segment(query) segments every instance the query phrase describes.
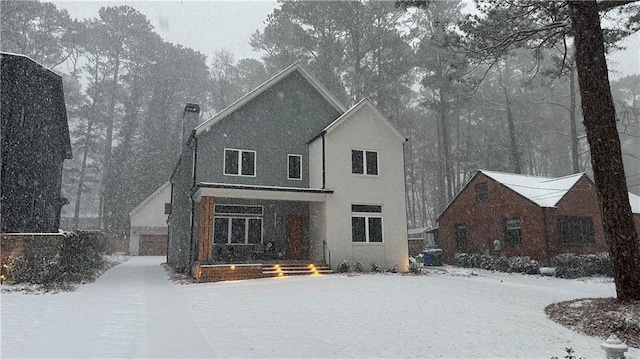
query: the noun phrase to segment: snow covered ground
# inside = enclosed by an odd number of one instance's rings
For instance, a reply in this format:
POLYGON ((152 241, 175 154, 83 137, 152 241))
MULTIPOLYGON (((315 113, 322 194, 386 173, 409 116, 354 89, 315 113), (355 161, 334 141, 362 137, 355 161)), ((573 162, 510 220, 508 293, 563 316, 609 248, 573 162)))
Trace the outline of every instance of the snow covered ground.
MULTIPOLYGON (((128 261, 111 269, 93 283, 82 286, 74 292, 42 294, 3 293, 1 297, 1 358, 25 357, 94 358, 127 357, 179 358, 281 357, 490 358, 537 358, 564 357, 564 347, 572 347, 580 358, 602 358, 604 353, 599 347, 603 340, 575 333, 547 319, 543 311, 544 307, 552 302, 582 297, 614 296, 615 290, 611 281, 580 281, 477 271, 478 276, 468 276, 469 270, 454 269, 448 274, 408 276, 386 274, 349 276, 337 274, 317 277, 300 277, 186 285, 171 283, 161 265, 165 257, 133 257, 128 261)), ((631 354, 638 359, 640 351, 633 349, 631 354)))

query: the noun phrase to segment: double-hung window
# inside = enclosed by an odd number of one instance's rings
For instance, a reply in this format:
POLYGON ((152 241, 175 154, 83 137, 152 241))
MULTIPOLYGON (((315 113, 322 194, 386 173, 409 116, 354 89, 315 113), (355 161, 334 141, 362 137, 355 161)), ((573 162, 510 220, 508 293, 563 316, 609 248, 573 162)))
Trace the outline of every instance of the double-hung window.
POLYGON ((214 244, 256 244, 262 242, 263 226, 263 206, 225 205, 215 205, 214 216, 214 244))
POLYGON ((572 244, 592 244, 595 242, 594 235, 593 221, 592 217, 580 216, 559 216, 557 219, 557 224, 560 241, 561 243, 572 244))
POLYGON ((352 205, 352 242, 360 242, 379 243, 383 241, 382 206, 376 205, 352 205))
POLYGON ((460 223, 455 225, 454 229, 455 233, 456 245, 458 249, 460 249, 465 250, 467 245, 466 240, 467 234, 466 229, 466 225, 462 223, 460 223))
POLYGON ((504 240, 506 244, 512 244, 510 245, 520 244, 522 240, 522 224, 520 218, 508 218, 504 220, 504 240))
POLYGON ((483 202, 487 201, 488 197, 488 187, 486 182, 482 182, 475 185, 476 193, 476 202, 483 202))
POLYGON ((363 150, 357 149, 352 149, 352 173, 355 174, 378 175, 378 152, 374 151, 363 150))
POLYGON ((288 179, 293 180, 302 180, 302 155, 290 154, 288 156, 288 179))
POLYGON ((233 149, 224 149, 224 174, 227 175, 244 176, 255 177, 256 173, 256 151, 233 149))

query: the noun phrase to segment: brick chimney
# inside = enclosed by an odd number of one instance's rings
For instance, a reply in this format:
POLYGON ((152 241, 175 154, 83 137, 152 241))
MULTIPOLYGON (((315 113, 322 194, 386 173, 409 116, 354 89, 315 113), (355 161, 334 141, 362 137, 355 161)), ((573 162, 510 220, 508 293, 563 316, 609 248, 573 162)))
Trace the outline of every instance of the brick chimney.
POLYGON ((200 123, 199 119, 200 113, 200 108, 198 104, 192 103, 186 103, 183 113, 182 118, 182 141, 183 145, 188 140, 191 133, 200 123))

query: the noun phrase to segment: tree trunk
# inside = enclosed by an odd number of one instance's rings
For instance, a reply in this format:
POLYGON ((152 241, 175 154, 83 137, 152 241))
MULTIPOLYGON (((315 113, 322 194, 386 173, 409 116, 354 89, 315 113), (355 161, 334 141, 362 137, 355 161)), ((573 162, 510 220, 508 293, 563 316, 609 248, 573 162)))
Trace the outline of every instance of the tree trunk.
POLYGON ((101 185, 100 198, 99 220, 102 228, 104 229, 104 209, 106 190, 106 183, 110 180, 111 172, 111 163, 113 132, 115 120, 114 119, 115 109, 117 98, 117 90, 119 73, 120 57, 119 52, 118 52, 115 59, 115 66, 111 90, 111 96, 107 118, 106 132, 105 149, 103 163, 103 172, 101 185))
POLYGON ((634 224, 629 201, 622 159, 620 139, 617 132, 615 110, 609 83, 607 66, 605 58, 603 38, 598 11, 597 1, 569 1, 576 48, 575 59, 582 100, 582 108, 587 137, 591 152, 591 159, 605 236, 609 248, 618 300, 640 300, 640 256, 638 252, 638 237, 634 224))
POLYGON ((453 197, 453 186, 452 182, 453 178, 453 172, 451 160, 450 147, 451 149, 449 134, 449 130, 447 120, 447 103, 448 99, 444 92, 443 86, 439 90, 439 99, 440 103, 439 114, 439 118, 441 125, 442 146, 443 150, 442 152, 443 158, 443 170, 446 187, 445 202, 442 208, 443 210, 449 203, 453 197))
POLYGON ((98 84, 99 74, 99 62, 96 58, 93 74, 94 84, 96 92, 93 96, 91 106, 87 115, 87 128, 85 134, 85 143, 83 147, 83 156, 79 178, 78 188, 76 194, 73 223, 73 229, 78 229, 83 188, 86 174, 87 160, 89 155, 92 130, 95 113, 95 110, 100 92, 98 84))
POLYGON ((571 140, 571 144, 572 164, 573 173, 580 173, 579 158, 578 146, 579 140, 577 135, 576 112, 576 100, 575 77, 575 58, 574 62, 571 68, 570 75, 570 106, 569 110, 570 120, 571 140))
POLYGON ((83 156, 81 165, 81 169, 79 175, 78 187, 76 197, 74 211, 73 225, 73 229, 78 229, 79 225, 79 221, 81 200, 84 184, 88 154, 90 150, 90 140, 92 129, 92 121, 89 117, 85 137, 85 143, 83 147, 83 156))
POLYGON ((511 100, 509 93, 506 87, 502 81, 502 71, 499 74, 500 85, 503 91, 505 98, 505 106, 506 116, 510 141, 510 157, 512 166, 514 173, 521 174, 522 172, 520 155, 518 147, 514 120, 513 115, 511 100))

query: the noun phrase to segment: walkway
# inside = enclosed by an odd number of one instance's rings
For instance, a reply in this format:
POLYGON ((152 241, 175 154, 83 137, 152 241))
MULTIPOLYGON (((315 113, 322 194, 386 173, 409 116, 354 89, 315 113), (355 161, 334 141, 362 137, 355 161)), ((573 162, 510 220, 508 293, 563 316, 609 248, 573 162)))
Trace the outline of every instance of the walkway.
POLYGON ((160 265, 167 257, 131 257, 128 261, 111 269, 97 279, 95 283, 82 286, 74 292, 38 295, 2 294, 2 357, 24 357, 33 358, 46 356, 59 358, 114 357, 190 358, 216 356, 214 352, 202 335, 187 309, 177 287, 168 281, 165 269, 160 265), (24 315, 14 316, 10 311, 25 311, 24 315))

